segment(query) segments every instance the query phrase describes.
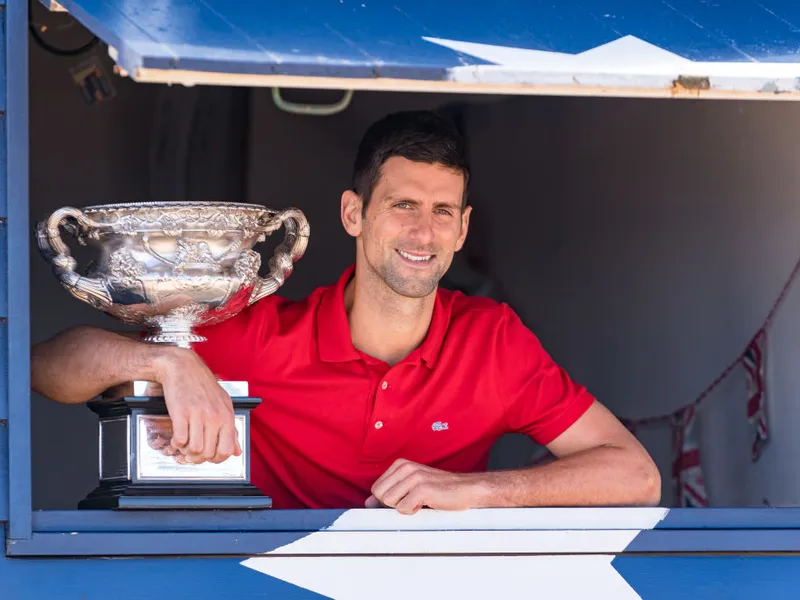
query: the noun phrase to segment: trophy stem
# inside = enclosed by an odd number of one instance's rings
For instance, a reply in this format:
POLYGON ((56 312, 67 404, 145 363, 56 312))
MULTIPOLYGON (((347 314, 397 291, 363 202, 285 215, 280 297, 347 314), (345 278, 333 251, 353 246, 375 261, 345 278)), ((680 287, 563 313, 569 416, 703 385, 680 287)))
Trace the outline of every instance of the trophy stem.
POLYGON ((143 341, 149 343, 173 345, 182 348, 191 349, 191 344, 196 343, 205 342, 208 338, 193 333, 190 327, 184 324, 173 326, 164 324, 157 327, 154 331, 143 338, 143 341))

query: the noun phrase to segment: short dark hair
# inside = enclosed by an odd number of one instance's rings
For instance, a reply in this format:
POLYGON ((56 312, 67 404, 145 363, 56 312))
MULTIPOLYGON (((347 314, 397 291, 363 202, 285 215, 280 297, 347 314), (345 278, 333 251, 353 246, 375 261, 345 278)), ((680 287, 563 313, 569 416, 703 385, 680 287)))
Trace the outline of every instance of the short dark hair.
POLYGON ((360 144, 355 160, 353 172, 353 189, 362 199, 362 210, 365 211, 380 177, 382 165, 390 158, 397 156, 413 161, 440 165, 464 173, 464 189, 462 201, 462 207, 466 206, 468 185, 470 176, 465 141, 455 125, 442 115, 433 111, 405 111, 391 114, 379 120, 369 127, 360 144))

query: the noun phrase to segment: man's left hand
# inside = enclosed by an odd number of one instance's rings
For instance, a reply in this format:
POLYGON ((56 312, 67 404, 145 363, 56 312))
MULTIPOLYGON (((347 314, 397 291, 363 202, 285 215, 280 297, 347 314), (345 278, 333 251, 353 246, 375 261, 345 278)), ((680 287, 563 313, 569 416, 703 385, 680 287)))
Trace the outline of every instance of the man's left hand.
POLYGON ((394 508, 399 512, 405 514, 414 514, 424 507, 440 510, 463 510, 478 507, 485 492, 486 485, 480 474, 465 474, 453 473, 430 467, 404 459, 398 459, 373 485, 371 489, 372 494, 365 503, 366 508, 376 508, 382 505, 394 508))

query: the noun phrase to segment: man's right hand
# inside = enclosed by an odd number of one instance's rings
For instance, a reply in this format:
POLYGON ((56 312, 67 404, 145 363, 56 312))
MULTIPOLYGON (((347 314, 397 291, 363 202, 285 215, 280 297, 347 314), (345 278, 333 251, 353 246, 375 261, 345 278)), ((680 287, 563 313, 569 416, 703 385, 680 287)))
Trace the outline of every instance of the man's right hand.
POLYGON ((208 461, 221 462, 233 455, 242 455, 235 428, 232 401, 200 357, 190 350, 139 342, 137 332, 116 333, 89 326, 75 326, 33 347, 31 357, 31 385, 33 390, 52 400, 66 404, 82 403, 113 387, 137 380, 156 382, 162 386, 169 414, 173 423, 174 438, 170 443, 185 457, 196 463, 208 461))
POLYGON ((221 463, 231 456, 239 456, 242 452, 235 426, 234 413, 231 399, 199 356, 190 350, 175 348, 165 349, 157 364, 159 382, 162 386, 168 412, 172 422, 172 434, 171 446, 193 463, 211 462, 221 463))

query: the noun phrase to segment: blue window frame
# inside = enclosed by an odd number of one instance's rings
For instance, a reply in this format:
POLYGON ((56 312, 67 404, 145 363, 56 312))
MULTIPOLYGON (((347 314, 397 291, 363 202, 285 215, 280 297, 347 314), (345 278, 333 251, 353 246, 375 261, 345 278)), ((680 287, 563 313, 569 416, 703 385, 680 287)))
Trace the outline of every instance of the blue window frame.
MULTIPOLYGON (((32 234, 28 217, 28 119, 27 0, 0 0, 0 21, 3 37, 0 44, 0 191, 0 264, 5 271, 0 292, 0 439, 0 521, 7 522, 7 553, 11 556, 66 556, 258 554, 287 546, 311 534, 383 533, 386 537, 385 553, 393 553, 393 543, 409 532, 440 532, 443 538, 451 531, 526 532, 559 529, 602 530, 632 530, 636 532, 625 547, 593 546, 593 552, 732 552, 736 553, 800 551, 800 509, 705 509, 664 511, 662 516, 651 509, 632 510, 616 509, 553 511, 546 509, 510 511, 487 511, 473 518, 434 513, 419 520, 402 520, 392 511, 268 511, 123 513, 102 511, 32 511, 30 419, 29 252, 32 234), (641 525, 652 517, 654 522, 650 527, 641 525)), ((335 553, 330 546, 320 545, 318 552, 335 553)), ((351 552, 362 552, 357 545, 349 545, 351 552)))
MULTIPOLYGON (((0 521, 8 520, 9 510, 9 496, 8 492, 9 472, 8 456, 9 444, 8 434, 9 398, 8 387, 8 315, 7 277, 4 277, 0 291, 0 365, 1 369, 0 374, 0 521)), ((8 197, 13 184, 8 179, 7 142, 8 138, 6 113, 7 105, 6 82, 7 46, 6 39, 0 39, 0 266, 6 276, 8 266, 7 253, 8 235, 7 237, 8 197)), ((0 11, 0 30, 4 37, 7 30, 7 15, 5 11, 0 11)))
POLYGON ((5 98, 5 181, 2 208, 5 219, 5 260, 2 265, 4 270, 3 317, 2 330, 6 335, 4 346, 7 367, 4 371, 2 396, 0 400, 0 419, 5 412, 7 433, 8 505, 8 537, 22 539, 30 537, 32 529, 30 418, 29 250, 31 241, 28 223, 28 62, 27 42, 28 12, 25 0, 9 0, 5 12, 5 98))

